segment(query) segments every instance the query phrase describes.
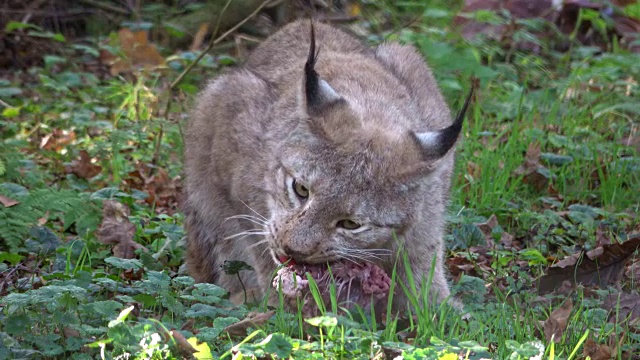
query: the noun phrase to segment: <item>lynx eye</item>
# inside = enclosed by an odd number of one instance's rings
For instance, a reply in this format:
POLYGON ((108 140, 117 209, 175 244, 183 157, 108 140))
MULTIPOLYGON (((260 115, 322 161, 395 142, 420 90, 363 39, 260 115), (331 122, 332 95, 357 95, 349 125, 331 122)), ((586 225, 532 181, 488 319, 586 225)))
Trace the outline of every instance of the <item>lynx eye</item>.
POLYGON ((296 195, 302 199, 304 199, 308 198, 309 194, 309 189, 295 180, 293 180, 292 187, 296 195))
POLYGON ((361 227, 361 224, 360 224, 348 219, 344 219, 339 221, 338 220, 337 227, 343 228, 347 230, 353 230, 357 229, 361 227))

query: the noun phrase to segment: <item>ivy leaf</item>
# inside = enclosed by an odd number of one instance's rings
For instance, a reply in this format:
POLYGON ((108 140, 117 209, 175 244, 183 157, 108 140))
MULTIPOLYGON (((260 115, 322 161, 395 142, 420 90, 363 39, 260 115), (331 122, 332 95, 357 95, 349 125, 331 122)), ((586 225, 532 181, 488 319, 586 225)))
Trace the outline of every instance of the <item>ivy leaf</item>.
POLYGON ((185 287, 191 286, 195 284, 195 280, 192 277, 188 276, 179 276, 172 279, 172 280, 175 285, 179 285, 185 287))
POLYGON ((158 302, 157 298, 149 294, 143 293, 142 294, 138 294, 133 297, 134 300, 142 304, 145 308, 150 308, 158 304, 158 302))
POLYGON ((314 317, 309 319, 305 319, 305 323, 306 322, 313 326, 320 327, 320 326, 325 327, 333 327, 337 325, 337 318, 332 316, 317 316, 319 317, 314 317))
POLYGON ((239 273, 240 271, 245 270, 249 270, 253 271, 254 269, 249 265, 246 262, 234 260, 230 261, 231 260, 227 260, 223 263, 222 267, 225 274, 230 275, 235 275, 239 273))
POLYGON ((122 303, 112 300, 106 300, 104 301, 99 301, 89 304, 85 305, 86 309, 92 313, 98 314, 104 318, 110 318, 118 311, 124 307, 122 303))
POLYGON ((86 290, 77 286, 71 285, 66 285, 62 286, 56 285, 47 285, 35 290, 32 290, 28 292, 32 303, 42 303, 49 304, 56 303, 65 296, 69 296, 73 299, 80 301, 85 299, 87 294, 86 290))
POLYGON ((131 269, 136 270, 144 268, 142 264, 138 259, 125 259, 117 257, 109 257, 104 259, 105 263, 106 263, 118 269, 127 270, 131 269))
POLYGON ((59 339, 60 340, 61 336, 57 334, 49 334, 45 335, 39 335, 38 340, 36 344, 37 346, 42 352, 46 357, 54 357, 61 354, 65 351, 63 347, 58 344, 59 339))
POLYGON ((11 293, 4 297, 3 301, 10 310, 12 307, 19 308, 23 308, 29 305, 29 299, 30 301, 29 295, 28 295, 24 293, 11 293))
POLYGON ((196 301, 198 301, 210 304, 215 304, 221 302, 223 296, 227 294, 226 290, 216 285, 212 284, 205 283, 195 284, 195 289, 191 292, 196 301))
POLYGON ((291 354, 293 347, 291 338, 283 334, 279 333, 274 333, 265 338, 262 343, 265 343, 264 348, 266 352, 276 356, 281 359, 289 358, 291 354))
POLYGON ((217 339, 220 334, 228 327, 241 321, 237 318, 233 317, 216 317, 213 322, 212 327, 208 327, 199 329, 199 333, 196 335, 198 340, 212 342, 217 339))
POLYGON ((61 242, 56 234, 50 229, 46 227, 39 226, 37 227, 32 227, 29 232, 32 238, 26 241, 25 244, 29 250, 35 253, 40 253, 47 254, 51 253, 61 245, 61 242))
POLYGON ((8 262, 13 266, 17 265, 23 258, 23 256, 18 254, 5 252, 0 252, 0 262, 8 262))
POLYGON ((200 318, 207 317, 212 319, 216 319, 220 313, 217 308, 210 305, 204 304, 193 304, 190 309, 186 311, 185 316, 192 318, 200 318))
POLYGON ((33 324, 31 319, 28 315, 23 313, 24 314, 14 314, 10 315, 3 319, 4 329, 8 334, 13 335, 21 335, 25 332, 30 329, 33 324))

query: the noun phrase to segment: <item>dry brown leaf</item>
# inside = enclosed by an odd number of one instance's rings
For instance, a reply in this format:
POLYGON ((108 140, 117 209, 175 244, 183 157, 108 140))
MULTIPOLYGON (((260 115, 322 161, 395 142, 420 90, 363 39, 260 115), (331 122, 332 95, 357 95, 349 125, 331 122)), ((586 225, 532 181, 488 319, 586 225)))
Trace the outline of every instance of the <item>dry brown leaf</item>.
POLYGON ((625 276, 631 281, 636 284, 640 283, 640 259, 635 259, 627 268, 625 272, 625 276))
POLYGON ((612 353, 611 349, 608 345, 602 344, 598 344, 592 339, 590 338, 585 341, 583 353, 584 357, 589 357, 593 360, 608 360, 612 359, 612 353))
MULTIPOLYGON (((495 215, 496 214, 492 214, 486 222, 482 223, 476 223, 475 225, 480 229, 484 236, 488 248, 491 248, 495 246, 493 235, 494 230, 499 224, 495 215)), ((514 247, 513 241, 514 237, 508 233, 502 232, 500 240, 500 245, 506 249, 510 249, 514 247)))
POLYGON ((535 141, 534 143, 530 143, 526 152, 524 161, 514 172, 515 176, 523 176, 523 182, 528 184, 538 191, 541 191, 549 187, 549 178, 543 174, 545 167, 540 163, 541 145, 535 141))
POLYGON ((65 338, 76 337, 81 337, 81 335, 78 330, 68 326, 64 326, 66 327, 63 327, 62 332, 65 337, 65 338))
POLYGON ((611 239, 605 231, 605 226, 601 224, 596 228, 596 247, 600 247, 605 245, 609 245, 612 243, 611 239))
POLYGON ((450 274, 453 278, 453 280, 457 282, 463 273, 464 274, 474 276, 478 275, 475 270, 475 266, 473 262, 466 258, 461 256, 456 256, 454 257, 449 257, 446 261, 447 266, 450 274))
POLYGON ((640 127, 632 127, 628 135, 624 137, 621 141, 622 145, 635 148, 636 152, 640 154, 640 127))
POLYGON ((248 314, 246 318, 237 323, 227 326, 223 331, 228 333, 233 336, 247 336, 247 329, 250 327, 257 327, 262 325, 270 319, 276 312, 272 310, 267 312, 252 312, 248 314))
POLYGON ((543 325, 545 337, 547 341, 551 341, 553 335, 553 340, 556 344, 560 342, 563 334, 566 329, 568 320, 572 310, 573 306, 571 299, 569 298, 563 303, 561 307, 553 311, 543 325))
POLYGON ((187 340, 180 332, 175 330, 170 330, 170 334, 175 341, 178 346, 180 352, 185 355, 189 356, 197 352, 197 351, 187 340))
POLYGON ((623 274, 625 261, 631 256, 640 245, 640 234, 629 236, 628 240, 622 243, 616 243, 602 246, 590 251, 573 254, 561 260, 549 268, 546 275, 542 276, 539 282, 538 293, 541 294, 547 293, 552 291, 566 280, 570 281, 574 284, 591 285, 597 285, 603 288, 615 283, 620 280, 623 274))
POLYGON ((125 180, 130 188, 139 190, 150 194, 145 200, 149 205, 153 205, 158 213, 172 213, 177 206, 181 187, 180 176, 170 178, 168 172, 164 169, 160 168, 150 169, 147 165, 139 164, 136 170, 130 172, 125 180), (146 175, 155 170, 155 175, 146 175))
POLYGON ((134 281, 141 280, 144 274, 144 269, 142 268, 136 270, 132 268, 128 269, 124 269, 120 274, 120 276, 123 280, 130 281, 134 281))
MULTIPOLYGON (((524 18, 545 18, 550 21, 553 17, 554 9, 552 0, 541 0, 537 1, 521 0, 466 0, 462 12, 465 13, 470 13, 482 10, 490 10, 495 12, 501 9, 506 9, 515 19, 524 18)), ((479 35, 484 35, 492 39, 500 40, 506 35, 515 31, 512 26, 504 25, 497 25, 485 23, 479 23, 472 19, 458 16, 454 20, 454 24, 462 26, 462 36, 471 41, 479 35)), ((533 43, 522 43, 514 44, 523 49, 532 49, 536 47, 533 43)))
POLYGON ((93 164, 90 156, 87 151, 81 149, 78 159, 74 160, 71 165, 66 168, 66 173, 71 173, 75 175, 80 178, 89 179, 94 177, 99 174, 103 170, 100 166, 93 164))
POLYGON ((40 226, 44 226, 47 222, 49 219, 49 211, 46 211, 44 215, 37 220, 37 225, 40 226))
POLYGON ((106 200, 103 204, 103 220, 96 232, 96 236, 101 243, 109 245, 115 245, 112 249, 114 256, 126 259, 131 259, 135 257, 134 250, 141 249, 148 251, 145 247, 133 241, 136 228, 128 219, 130 212, 129 208, 116 201, 110 200, 106 200))
POLYGON ((620 293, 616 294, 611 294, 606 297, 603 303, 603 308, 610 311, 609 321, 618 323, 628 321, 632 322, 635 320, 640 318, 640 295, 632 293, 620 293))
POLYGON ((175 202, 178 192, 176 180, 170 178, 167 171, 161 168, 158 168, 156 174, 150 177, 146 182, 147 189, 146 189, 150 196, 145 200, 150 204, 154 203, 158 206, 168 206, 172 201, 175 202))
POLYGON ((493 229, 499 225, 495 214, 492 214, 487 221, 483 223, 479 223, 475 224, 480 229, 484 236, 486 242, 486 246, 491 248, 495 246, 492 235, 493 229))
POLYGON ((202 23, 204 24, 201 24, 198 30, 193 39, 192 43, 190 47, 190 51, 194 52, 198 50, 202 45, 207 33, 208 33, 209 29, 209 25, 206 23, 202 23))
POLYGON ((51 133, 44 136, 40 141, 40 148, 47 150, 59 151, 65 147, 73 142, 76 138, 75 132, 70 130, 66 130, 54 129, 51 133))
POLYGON ((122 28, 118 33, 118 38, 122 51, 125 56, 124 58, 116 57, 105 52, 101 57, 105 62, 110 63, 111 67, 110 71, 113 76, 123 72, 128 72, 138 67, 153 68, 164 63, 164 59, 160 54, 154 44, 149 43, 146 31, 132 31, 126 28, 122 28))
POLYGON ((6 196, 0 195, 0 203, 6 208, 14 206, 18 204, 19 204, 19 202, 6 196))

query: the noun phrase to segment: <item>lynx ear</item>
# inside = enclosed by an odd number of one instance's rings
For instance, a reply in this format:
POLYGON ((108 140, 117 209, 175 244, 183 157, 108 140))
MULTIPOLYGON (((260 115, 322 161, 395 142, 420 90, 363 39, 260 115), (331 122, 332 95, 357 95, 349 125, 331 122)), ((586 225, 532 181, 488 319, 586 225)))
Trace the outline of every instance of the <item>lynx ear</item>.
POLYGON ((315 32, 313 22, 311 22, 311 26, 310 45, 308 57, 304 69, 304 87, 307 112, 310 113, 317 113, 328 105, 344 100, 326 81, 322 80, 314 69, 318 56, 319 52, 316 52, 315 41, 315 32))
POLYGON ((473 86, 472 86, 462 108, 457 115, 453 124, 446 128, 438 131, 424 132, 412 132, 413 136, 420 146, 425 160, 430 159, 437 159, 443 157, 455 144, 461 131, 466 111, 473 94, 473 86))

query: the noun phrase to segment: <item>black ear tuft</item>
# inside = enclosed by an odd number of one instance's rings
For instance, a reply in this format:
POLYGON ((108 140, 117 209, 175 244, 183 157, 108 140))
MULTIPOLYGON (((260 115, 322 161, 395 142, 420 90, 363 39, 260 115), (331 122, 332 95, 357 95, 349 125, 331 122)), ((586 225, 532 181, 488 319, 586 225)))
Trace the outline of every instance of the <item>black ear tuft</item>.
POLYGON ((438 132, 437 141, 437 147, 436 151, 439 156, 444 156, 453 146, 456 142, 462 129, 463 124, 467 109, 472 98, 474 90, 472 85, 462 108, 458 113, 452 125, 438 132))
POLYGON ((316 107, 320 105, 322 101, 322 97, 320 93, 320 80, 318 74, 314 69, 318 56, 318 52, 316 52, 315 35, 313 20, 310 20, 310 44, 308 57, 304 67, 305 85, 305 93, 308 107, 316 107))

